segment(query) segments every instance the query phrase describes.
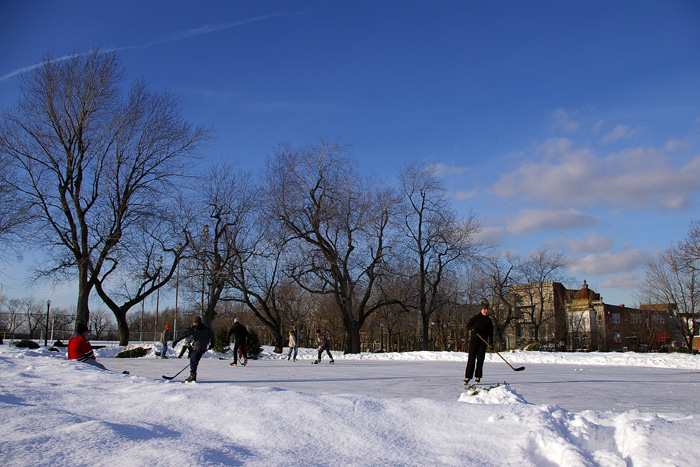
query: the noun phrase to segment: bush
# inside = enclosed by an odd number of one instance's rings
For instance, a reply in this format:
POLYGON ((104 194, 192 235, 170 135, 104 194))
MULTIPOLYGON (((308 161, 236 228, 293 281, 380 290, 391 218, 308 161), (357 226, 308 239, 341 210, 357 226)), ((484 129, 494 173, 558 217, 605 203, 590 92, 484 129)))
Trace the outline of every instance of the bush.
POLYGON ((121 351, 114 358, 137 358, 145 356, 148 352, 147 348, 139 347, 135 348, 121 351))
POLYGON ((213 347, 213 349, 221 353, 225 353, 229 347, 228 336, 228 330, 225 326, 221 328, 219 328, 215 335, 215 341, 213 347))
POLYGON ((249 333, 247 344, 247 349, 248 357, 252 359, 257 359, 257 357, 263 350, 260 345, 260 340, 256 331, 251 329, 249 333))
POLYGON ((694 352, 686 347, 670 347, 666 349, 668 353, 682 353, 691 354, 694 352))
POLYGON ((525 352, 526 351, 536 351, 540 350, 540 345, 538 342, 534 342, 530 344, 524 347, 525 352))
POLYGON ((19 341, 12 344, 14 345, 14 346, 19 348, 23 348, 36 349, 40 348, 40 345, 33 341, 28 339, 23 339, 19 341))

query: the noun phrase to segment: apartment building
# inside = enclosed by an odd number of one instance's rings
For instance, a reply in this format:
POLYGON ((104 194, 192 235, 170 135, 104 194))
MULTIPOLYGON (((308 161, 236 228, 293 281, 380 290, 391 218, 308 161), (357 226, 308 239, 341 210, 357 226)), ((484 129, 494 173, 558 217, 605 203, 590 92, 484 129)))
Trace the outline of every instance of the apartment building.
POLYGON ((514 319, 504 332, 507 348, 521 347, 538 340, 540 348, 564 350, 640 351, 656 350, 671 344, 673 337, 670 325, 671 308, 667 305, 644 305, 639 308, 631 308, 624 305, 612 305, 604 303, 601 296, 589 288, 585 280, 580 289, 568 289, 558 282, 551 281, 538 284, 522 284, 511 287, 510 291, 514 301, 514 319))

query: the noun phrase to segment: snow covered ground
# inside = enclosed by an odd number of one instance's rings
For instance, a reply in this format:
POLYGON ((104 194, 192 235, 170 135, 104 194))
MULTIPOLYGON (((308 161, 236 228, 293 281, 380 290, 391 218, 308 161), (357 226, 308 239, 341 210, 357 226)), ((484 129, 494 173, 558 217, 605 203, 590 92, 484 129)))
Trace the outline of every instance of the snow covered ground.
POLYGON ((584 354, 520 352, 502 354, 514 366, 525 365, 526 371, 514 372, 496 355, 487 355, 483 388, 500 383, 496 388, 469 396, 462 385, 466 354, 433 352, 347 355, 335 354, 336 364, 309 365, 316 352, 304 348, 297 363, 285 361, 267 349, 262 358, 234 368, 210 351, 201 362, 197 384, 182 384, 187 369, 173 382, 162 380, 161 375, 173 375, 187 365, 186 359, 158 359, 152 355, 139 359, 112 359, 121 348, 111 347, 97 350, 98 360, 114 372, 101 371, 44 349, 33 351, 2 345, 0 349, 0 450, 3 466, 145 465, 331 465, 335 466, 396 465, 406 466, 451 465, 587 466, 698 465, 700 446, 700 356, 597 353, 584 354))

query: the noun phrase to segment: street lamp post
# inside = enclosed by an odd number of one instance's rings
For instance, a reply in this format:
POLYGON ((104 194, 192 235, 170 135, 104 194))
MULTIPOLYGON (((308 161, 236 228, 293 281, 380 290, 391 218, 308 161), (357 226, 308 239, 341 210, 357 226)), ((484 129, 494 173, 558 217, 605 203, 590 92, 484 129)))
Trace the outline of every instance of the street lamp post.
MULTIPOLYGON (((154 341, 156 337, 158 332, 159 306, 159 300, 160 286, 157 290, 157 296, 156 311, 155 322, 154 341)), ((158 281, 162 270, 163 258, 164 257, 160 256, 158 262, 157 277, 156 281, 158 281)))
POLYGON ((51 301, 47 299, 47 312, 46 317, 45 336, 45 341, 44 346, 47 346, 48 340, 49 320, 50 309, 51 301))
POLYGON ((140 332, 140 342, 143 342, 143 332, 144 322, 143 324, 144 318, 144 299, 142 299, 141 315, 140 332))
MULTIPOLYGON (((178 307, 179 285, 179 271, 180 267, 179 262, 179 258, 178 261, 176 275, 176 288, 175 293, 176 291, 175 304, 174 320, 173 331, 173 340, 177 340, 177 325, 178 307)), ((178 251, 180 251, 181 246, 178 244, 178 251)))

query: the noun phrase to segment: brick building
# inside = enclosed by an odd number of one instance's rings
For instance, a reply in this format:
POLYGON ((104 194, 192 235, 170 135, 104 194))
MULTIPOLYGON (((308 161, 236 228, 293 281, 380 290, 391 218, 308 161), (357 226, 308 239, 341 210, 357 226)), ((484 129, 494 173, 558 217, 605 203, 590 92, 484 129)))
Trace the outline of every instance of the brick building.
POLYGON ((514 302, 514 319, 504 333, 507 348, 521 347, 537 340, 543 348, 576 350, 631 351, 645 351, 657 349, 670 344, 672 337, 669 320, 671 309, 668 305, 644 305, 639 308, 605 304, 599 294, 589 288, 585 280, 580 289, 568 289, 558 282, 551 281, 540 284, 520 284, 510 289, 514 302))

